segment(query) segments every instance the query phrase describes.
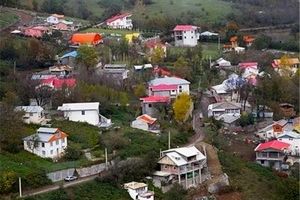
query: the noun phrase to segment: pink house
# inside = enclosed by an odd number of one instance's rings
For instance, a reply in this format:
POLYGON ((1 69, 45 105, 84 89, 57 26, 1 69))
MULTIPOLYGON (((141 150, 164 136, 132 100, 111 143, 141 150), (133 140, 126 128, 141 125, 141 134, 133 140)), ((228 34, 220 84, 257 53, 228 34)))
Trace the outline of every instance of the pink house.
POLYGON ((24 30, 24 35, 29 37, 33 37, 40 38, 44 35, 43 34, 47 33, 49 31, 48 27, 41 26, 37 26, 35 27, 29 27, 24 30))
POLYGON ((53 26, 53 29, 64 31, 66 31, 70 28, 67 27, 69 26, 64 23, 60 22, 59 23, 53 26))
POLYGON ((46 85, 56 90, 62 89, 63 86, 66 86, 67 88, 71 88, 75 87, 76 83, 76 79, 72 78, 65 79, 61 79, 54 77, 56 78, 43 79, 41 82, 41 86, 44 85, 46 85))

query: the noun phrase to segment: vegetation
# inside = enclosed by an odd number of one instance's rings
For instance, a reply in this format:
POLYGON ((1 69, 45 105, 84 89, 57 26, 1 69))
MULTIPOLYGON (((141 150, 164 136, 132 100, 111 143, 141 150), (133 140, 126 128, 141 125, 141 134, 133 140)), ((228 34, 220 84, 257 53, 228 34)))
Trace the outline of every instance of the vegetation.
POLYGON ((187 94, 185 93, 183 93, 179 95, 178 96, 174 102, 173 105, 174 112, 175 118, 178 122, 185 122, 187 119, 188 112, 190 111, 192 105, 192 101, 190 96, 187 94))
POLYGON ((18 18, 19 20, 18 16, 10 12, 6 11, 0 9, 1 10, 0 17, 0 29, 4 28, 16 22, 17 22, 18 18))

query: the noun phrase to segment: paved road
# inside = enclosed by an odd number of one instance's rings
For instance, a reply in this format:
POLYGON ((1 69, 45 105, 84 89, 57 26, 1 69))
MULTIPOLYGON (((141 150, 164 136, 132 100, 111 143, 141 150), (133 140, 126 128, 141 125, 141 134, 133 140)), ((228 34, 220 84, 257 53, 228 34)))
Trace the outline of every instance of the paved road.
POLYGON ((94 180, 98 175, 97 173, 97 175, 89 176, 90 177, 81 178, 75 181, 69 182, 63 182, 63 185, 60 184, 62 183, 57 183, 53 185, 44 187, 45 188, 40 188, 36 190, 34 190, 28 191, 24 193, 23 197, 26 197, 38 195, 44 193, 50 192, 59 189, 61 187, 65 188, 80 184, 86 182, 94 180))

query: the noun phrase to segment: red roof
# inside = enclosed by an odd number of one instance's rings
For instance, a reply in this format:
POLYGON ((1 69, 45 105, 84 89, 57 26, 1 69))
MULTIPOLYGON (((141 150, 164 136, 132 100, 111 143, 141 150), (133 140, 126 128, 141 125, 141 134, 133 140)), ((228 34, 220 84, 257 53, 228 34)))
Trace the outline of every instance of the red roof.
POLYGON ((151 124, 156 123, 154 122, 158 119, 154 118, 152 118, 152 117, 146 114, 144 114, 136 118, 139 120, 141 120, 149 124, 151 124))
POLYGON ((173 84, 172 85, 164 84, 161 84, 157 85, 148 87, 153 90, 151 91, 156 91, 171 90, 177 90, 178 86, 173 84))
POLYGON ((125 14, 118 14, 114 16, 113 16, 105 21, 108 23, 110 23, 116 20, 121 19, 125 17, 128 17, 132 15, 133 14, 127 13, 123 13, 125 14))
POLYGON ((48 142, 52 142, 57 140, 66 138, 68 135, 62 131, 60 130, 57 131, 60 133, 53 134, 53 135, 48 141, 48 142))
POLYGON ((75 33, 77 34, 73 34, 71 39, 71 43, 76 45, 77 44, 81 45, 85 44, 90 45, 94 45, 99 44, 102 40, 102 36, 98 33, 75 33))
POLYGON ((140 98, 141 101, 143 101, 143 103, 168 103, 170 100, 171 99, 167 96, 147 96, 149 97, 140 98))
POLYGON ((74 87, 76 84, 76 79, 72 78, 64 79, 59 79, 55 77, 54 78, 44 79, 42 80, 42 84, 47 85, 56 89, 58 89, 62 88, 63 85, 66 85, 66 87, 74 87))
POLYGON ((256 70, 258 63, 256 62, 243 62, 238 64, 240 68, 244 69, 250 67, 251 68, 255 68, 256 70))
POLYGON ((172 30, 175 31, 188 31, 195 30, 198 28, 196 26, 190 25, 178 25, 172 30))
POLYGON ((255 149, 255 151, 262 151, 268 149, 273 149, 277 150, 282 151, 285 149, 286 149, 291 145, 283 142, 281 142, 277 140, 272 140, 274 141, 271 141, 264 143, 259 144, 255 149))
POLYGON ((161 76, 171 76, 171 72, 166 68, 159 67, 155 67, 153 70, 153 73, 156 74, 160 75, 161 76))

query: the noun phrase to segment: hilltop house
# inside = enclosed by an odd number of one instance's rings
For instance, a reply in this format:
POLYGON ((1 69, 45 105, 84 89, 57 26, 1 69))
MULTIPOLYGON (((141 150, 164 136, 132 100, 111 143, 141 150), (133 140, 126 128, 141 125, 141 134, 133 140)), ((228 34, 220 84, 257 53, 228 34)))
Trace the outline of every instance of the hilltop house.
POLYGON ((291 75, 295 74, 297 70, 299 67, 300 63, 299 58, 286 58, 284 59, 276 59, 272 62, 272 66, 276 72, 277 72, 281 75, 283 75, 283 69, 289 70, 289 71, 291 75))
POLYGON ((37 131, 37 133, 24 138, 23 140, 24 146, 24 150, 28 151, 41 157, 46 158, 50 158, 55 159, 60 157, 64 154, 65 150, 67 147, 67 134, 57 128, 48 128, 40 127, 37 131))
POLYGON ((71 44, 76 46, 85 45, 90 45, 95 46, 102 42, 102 36, 98 33, 76 33, 72 35, 71 40, 71 44))
POLYGON ((255 148, 256 156, 256 162, 261 165, 267 167, 271 167, 277 170, 281 170, 281 165, 285 162, 287 153, 288 153, 288 149, 290 146, 290 144, 283 142, 275 140, 260 144, 255 148))
POLYGON ((206 157, 194 146, 190 147, 185 147, 166 150, 162 152, 158 163, 160 166, 160 171, 154 172, 154 184, 158 187, 162 187, 161 182, 169 183, 173 183, 177 182, 182 185, 187 189, 191 186, 194 186, 203 182, 202 175, 204 167, 206 167, 206 157))
POLYGON ((142 112, 143 114, 147 114, 151 116, 157 116, 159 112, 158 108, 162 106, 164 107, 170 104, 170 98, 167 96, 150 96, 146 97, 140 98, 141 102, 142 112))
POLYGON ((123 13, 125 14, 120 14, 113 16, 105 21, 106 25, 110 28, 117 29, 132 29, 133 27, 132 20, 129 18, 133 15, 129 13, 123 13))
POLYGON ((208 117, 217 117, 224 114, 230 114, 240 116, 241 108, 241 107, 240 103, 226 102, 221 102, 217 103, 211 104, 208 106, 208 117))
POLYGON ((284 131, 283 133, 277 136, 277 140, 285 143, 290 144, 290 148, 289 148, 291 155, 300 156, 300 134, 295 131, 284 131))
POLYGON ((73 69, 73 67, 71 67, 68 65, 55 65, 50 67, 49 66, 49 70, 50 74, 53 74, 60 77, 64 77, 68 76, 72 73, 73 69))
POLYGON ((172 98, 176 98, 179 94, 183 93, 183 92, 188 94, 190 93, 189 88, 190 82, 184 79, 179 78, 175 77, 165 77, 163 78, 157 78, 152 80, 147 84, 149 85, 148 90, 148 95, 151 96, 166 96, 172 98))
POLYGON ((146 131, 152 132, 155 133, 159 133, 160 131, 159 129, 160 127, 158 123, 156 118, 152 118, 152 117, 146 114, 142 114, 144 115, 139 116, 131 123, 131 127, 134 128, 140 129, 146 131))
POLYGON ((255 37, 251 35, 245 35, 244 37, 243 35, 243 40, 247 47, 253 46, 252 45, 255 39, 255 37))
POLYGON ((199 30, 198 32, 199 27, 191 25, 178 25, 173 29, 175 41, 175 46, 196 46, 198 42, 199 36, 199 30))
POLYGON ((102 67, 101 68, 102 63, 99 63, 97 66, 97 74, 102 76, 102 79, 106 78, 107 80, 111 80, 118 85, 122 85, 125 79, 126 81, 127 77, 128 79, 129 71, 126 64, 106 64, 102 67))
POLYGON ((31 123, 36 124, 40 124, 45 121, 44 109, 40 106, 36 106, 30 105, 32 106, 20 106, 16 107, 15 111, 21 111, 25 112, 22 119, 23 119, 24 123, 30 124, 31 123))
POLYGON ((87 103, 65 103, 61 106, 59 106, 57 110, 62 111, 64 114, 64 118, 71 121, 80 122, 85 122, 92 125, 101 127, 106 128, 111 126, 112 124, 111 119, 108 119, 103 116, 99 113, 99 102, 89 102, 87 103))
POLYGON ((31 37, 40 38, 45 34, 49 32, 49 28, 44 26, 36 26, 32 27, 26 27, 24 31, 24 36, 31 37))
POLYGON ((138 182, 129 182, 124 184, 124 190, 125 188, 128 192, 130 196, 133 200, 154 200, 154 193, 153 191, 149 191, 148 188, 147 184, 138 182))

